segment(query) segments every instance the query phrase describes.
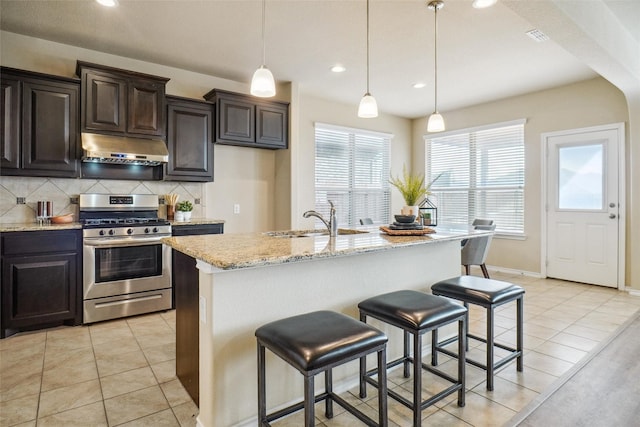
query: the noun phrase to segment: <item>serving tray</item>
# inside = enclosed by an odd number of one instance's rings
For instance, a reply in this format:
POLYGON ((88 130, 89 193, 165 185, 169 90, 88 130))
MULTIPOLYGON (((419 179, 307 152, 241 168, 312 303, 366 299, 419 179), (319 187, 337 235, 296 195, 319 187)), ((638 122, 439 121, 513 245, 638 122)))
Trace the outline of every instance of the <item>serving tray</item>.
POLYGON ((436 232, 434 229, 426 227, 420 230, 395 230, 391 229, 387 226, 380 226, 380 230, 389 235, 396 236, 420 236, 428 234, 432 234, 436 232))

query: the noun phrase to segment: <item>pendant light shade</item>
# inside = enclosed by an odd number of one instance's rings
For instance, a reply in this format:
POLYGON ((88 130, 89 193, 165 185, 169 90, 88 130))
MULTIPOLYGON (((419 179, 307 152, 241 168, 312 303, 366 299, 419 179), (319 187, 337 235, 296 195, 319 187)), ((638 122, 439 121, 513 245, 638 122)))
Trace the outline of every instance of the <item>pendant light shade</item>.
POLYGON ((369 18, 369 0, 367 0, 366 4, 367 8, 366 14, 367 18, 367 41, 366 45, 367 49, 366 55, 367 53, 367 83, 366 92, 360 102, 358 112, 358 117, 363 118, 374 118, 378 116, 378 112, 377 103, 374 97, 370 94, 369 87, 369 18))
POLYGON ((367 92, 363 97, 360 102, 358 112, 358 117, 365 118, 374 118, 378 116, 377 102, 373 96, 367 92))
POLYGON ((440 132, 445 130, 445 125, 444 120, 441 114, 435 112, 429 116, 427 127, 427 132, 440 132))
POLYGON ((445 6, 442 0, 433 0, 428 5, 429 9, 434 11, 434 113, 429 117, 427 125, 427 132, 440 132, 445 130, 445 125, 444 120, 441 114, 439 114, 437 106, 438 87, 437 60, 437 12, 445 6))
POLYGON ((250 93, 255 96, 260 97, 273 97, 276 93, 274 76, 269 69, 263 65, 256 70, 254 74, 252 79, 250 93))
POLYGON ((260 97, 272 97, 276 95, 275 81, 273 75, 270 70, 266 66, 265 55, 265 30, 266 0, 262 0, 262 65, 255 72, 252 79, 250 93, 255 96, 260 97))

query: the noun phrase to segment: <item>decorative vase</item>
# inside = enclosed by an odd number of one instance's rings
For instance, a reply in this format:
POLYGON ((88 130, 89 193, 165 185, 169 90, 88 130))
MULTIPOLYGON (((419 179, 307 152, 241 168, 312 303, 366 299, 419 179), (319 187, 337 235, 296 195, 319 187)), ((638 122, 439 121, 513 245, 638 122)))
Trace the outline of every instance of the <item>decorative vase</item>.
POLYGON ((166 208, 166 212, 167 220, 174 220, 175 206, 173 205, 167 205, 166 208))
POLYGON ((184 216, 184 221, 191 221, 192 211, 185 211, 183 212, 184 216))
POLYGON ((402 215, 414 215, 417 217, 419 213, 419 206, 415 205, 417 206, 404 206, 401 211, 402 215))
POLYGON ((184 222, 185 218, 184 216, 185 212, 183 211, 176 211, 175 214, 175 221, 180 222, 184 222))

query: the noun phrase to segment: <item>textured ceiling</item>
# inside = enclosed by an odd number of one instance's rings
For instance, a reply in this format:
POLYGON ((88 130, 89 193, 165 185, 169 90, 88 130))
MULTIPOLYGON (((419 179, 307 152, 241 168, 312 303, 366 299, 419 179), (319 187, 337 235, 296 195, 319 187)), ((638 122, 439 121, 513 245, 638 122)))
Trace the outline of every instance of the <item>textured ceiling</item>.
MULTIPOLYGON (((179 0, 167 1, 121 0, 118 8, 108 10, 91 0, 69 1, 1 0, 0 26, 3 30, 239 81, 249 81, 253 72, 261 63, 261 2, 254 0, 179 0)), ((476 10, 471 7, 471 0, 445 0, 445 7, 438 13, 439 49, 439 111, 444 111, 591 78, 597 74, 553 41, 536 43, 524 34, 533 27, 501 2, 488 9, 476 10)), ((266 63, 279 81, 298 82, 303 91, 356 106, 366 89, 366 2, 362 0, 268 0, 266 4, 266 63), (341 74, 330 73, 330 66, 342 63, 348 70, 341 74)), ((433 14, 422 0, 372 0, 370 8, 371 92, 376 98, 381 111, 409 118, 424 116, 433 111, 433 14), (426 82, 424 89, 413 89, 412 83, 426 82)), ((638 39, 638 26, 632 18, 640 1, 606 1, 623 24, 628 20, 629 30, 638 39)))

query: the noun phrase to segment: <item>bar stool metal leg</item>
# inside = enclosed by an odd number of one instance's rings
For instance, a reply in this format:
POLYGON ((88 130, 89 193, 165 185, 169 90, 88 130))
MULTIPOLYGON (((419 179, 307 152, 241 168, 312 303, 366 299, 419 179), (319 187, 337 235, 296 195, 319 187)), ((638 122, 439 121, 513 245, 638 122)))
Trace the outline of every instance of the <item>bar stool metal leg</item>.
POLYGON ((405 357, 404 364, 404 373, 403 371, 404 378, 409 378, 410 376, 410 370, 411 364, 409 360, 410 354, 410 336, 409 332, 405 331, 404 332, 404 359, 405 357))
MULTIPOLYGON (((465 357, 461 356, 465 354, 466 348, 465 337, 466 337, 465 333, 467 325, 467 321, 458 321, 458 355, 460 355, 458 358, 458 377, 461 382, 461 387, 458 393, 458 407, 464 407, 466 403, 465 401, 466 385, 466 375, 465 371, 466 367, 465 363, 466 363, 465 357)), ((438 352, 434 350, 435 354, 438 352)), ((431 348, 435 348, 435 346, 431 348)))
POLYGON ((259 409, 258 414, 258 422, 260 427, 263 426, 266 419, 266 392, 265 369, 265 347, 258 343, 257 347, 258 347, 257 353, 258 355, 258 405, 259 409))
POLYGON ((517 322, 516 329, 517 327, 516 335, 516 350, 521 353, 517 359, 517 371, 522 372, 523 370, 523 307, 523 297, 516 299, 517 311, 517 322))
POLYGON ((486 356, 487 376, 487 390, 493 391, 494 387, 493 381, 494 371, 494 333, 493 335, 494 327, 494 312, 493 307, 489 307, 491 308, 487 308, 487 324, 486 322, 487 330, 486 332, 487 336, 487 352, 486 356))
POLYGON ((418 333, 414 333, 414 354, 413 367, 414 373, 413 396, 413 427, 421 427, 421 419, 422 413, 421 409, 422 397, 422 360, 421 335, 418 333))
POLYGON ((380 385, 378 392, 379 418, 379 425, 382 427, 388 427, 388 423, 387 392, 387 382, 386 359, 386 350, 383 349, 378 352, 378 381, 380 385))
MULTIPOLYGON (((327 394, 331 395, 333 390, 332 389, 332 369, 325 370, 325 390, 327 394)), ((330 398, 325 400, 325 414, 328 419, 333 418, 333 399, 330 398)))
POLYGON ((304 375, 304 401, 305 423, 305 427, 312 427, 315 425, 315 421, 314 406, 315 402, 314 395, 314 375, 304 375))

